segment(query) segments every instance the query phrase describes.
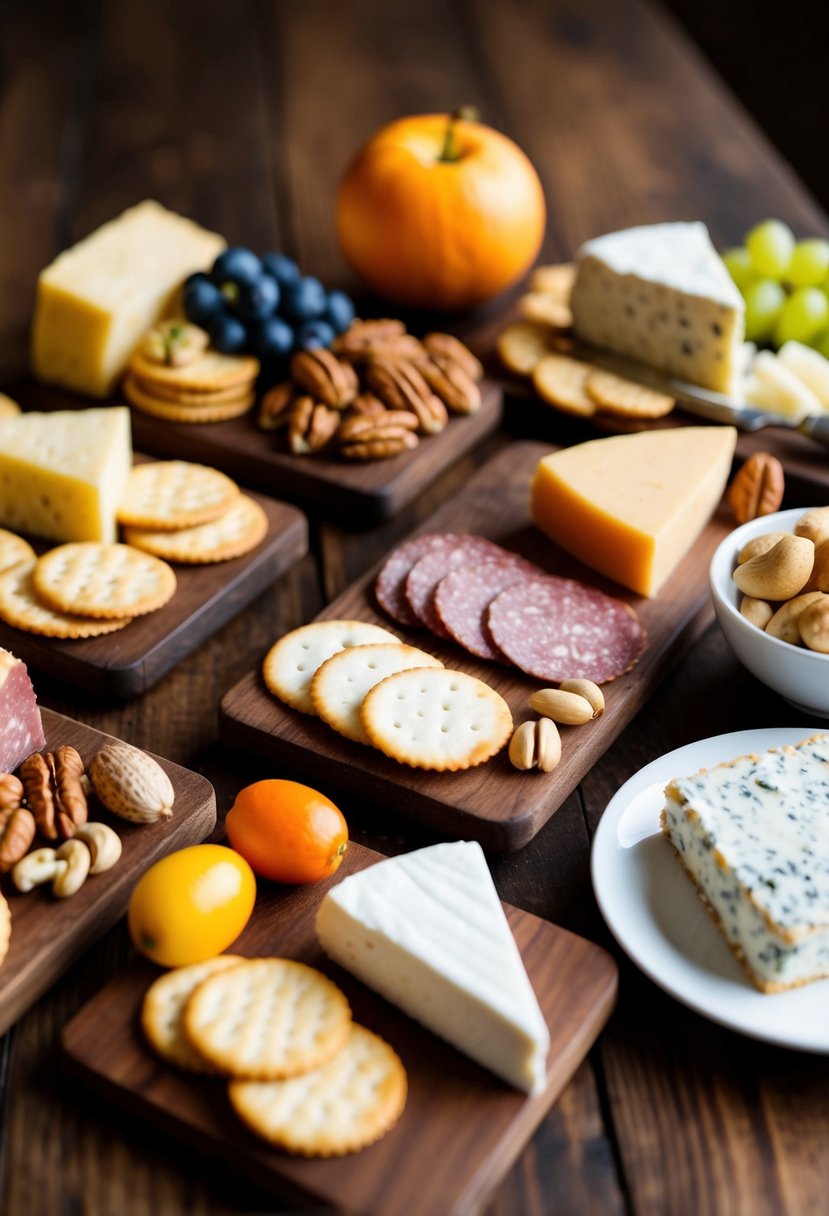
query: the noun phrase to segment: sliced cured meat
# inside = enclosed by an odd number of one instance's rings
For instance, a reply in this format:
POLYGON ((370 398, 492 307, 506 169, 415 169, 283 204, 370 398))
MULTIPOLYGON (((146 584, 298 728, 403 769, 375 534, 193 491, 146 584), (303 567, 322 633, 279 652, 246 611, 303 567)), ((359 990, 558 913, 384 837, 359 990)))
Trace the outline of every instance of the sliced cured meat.
POLYGON ((507 658, 526 673, 542 680, 556 682, 571 678, 586 678, 598 683, 607 682, 624 673, 636 663, 647 643, 646 632, 633 611, 623 602, 576 581, 549 576, 538 581, 523 581, 500 592, 491 603, 487 616, 487 624, 494 642, 507 658))
POLYGON ((533 564, 517 558, 513 561, 490 561, 474 566, 464 566, 450 572, 439 583, 434 596, 434 607, 438 618, 446 633, 473 655, 492 661, 506 662, 505 656, 493 643, 486 623, 487 609, 497 593, 523 580, 543 578, 543 571, 533 564))
POLYGON ((45 740, 40 713, 33 688, 25 664, 7 651, 0 649, 0 773, 11 773, 30 755, 44 746, 45 740))
POLYGON ((509 561, 521 559, 486 538, 471 534, 461 534, 453 537, 450 543, 434 547, 412 567, 405 584, 405 595, 412 613, 418 621, 436 635, 442 637, 450 637, 440 620, 434 607, 434 594, 439 583, 451 570, 459 567, 475 565, 488 559, 509 561))
POLYGON ((420 623, 409 606, 405 593, 406 580, 412 568, 424 555, 437 546, 450 545, 459 538, 456 533, 427 533, 412 539, 393 551, 375 579, 375 596, 381 608, 398 623, 415 627, 420 623))

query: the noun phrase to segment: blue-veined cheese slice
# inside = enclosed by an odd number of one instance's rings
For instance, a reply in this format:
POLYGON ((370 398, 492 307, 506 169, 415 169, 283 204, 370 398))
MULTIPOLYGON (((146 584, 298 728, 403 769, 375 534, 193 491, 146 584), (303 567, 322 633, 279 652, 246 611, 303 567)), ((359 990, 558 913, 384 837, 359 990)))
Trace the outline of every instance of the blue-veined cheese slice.
POLYGON ((571 297, 575 333, 585 341, 628 356, 690 382, 726 393, 736 392, 742 364, 741 350, 744 333, 744 305, 740 294, 714 247, 703 222, 655 224, 608 234, 586 242, 579 251, 577 273, 571 297))
POLYGON ((549 1033, 479 845, 472 841, 439 844, 386 860, 346 878, 327 893, 318 912, 316 926, 321 943, 330 957, 415 1019, 515 1087, 530 1093, 545 1088, 549 1033))

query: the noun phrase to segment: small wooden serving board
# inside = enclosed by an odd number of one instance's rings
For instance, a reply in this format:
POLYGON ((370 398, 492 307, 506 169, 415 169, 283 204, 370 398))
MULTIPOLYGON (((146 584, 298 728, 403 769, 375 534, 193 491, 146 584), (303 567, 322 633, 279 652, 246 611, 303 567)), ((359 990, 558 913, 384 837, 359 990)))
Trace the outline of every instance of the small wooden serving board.
MULTIPOLYGON (((95 638, 62 640, 29 633, 0 622, 0 647, 9 649, 30 666, 87 691, 108 696, 128 698, 140 695, 241 611, 248 604, 308 551, 307 521, 299 510, 280 501, 251 493, 268 516, 268 532, 262 543, 249 553, 228 561, 204 565, 173 564, 178 586, 173 598, 160 610, 135 619, 122 630, 95 638)), ((53 545, 35 540, 31 541, 39 554, 53 545)))
MULTIPOLYGON (((10 949, 0 968, 0 1035, 4 1032, 122 916, 137 878, 156 860, 173 851, 205 840, 216 823, 216 804, 212 784, 200 775, 158 757, 173 784, 175 799, 172 819, 152 824, 136 825, 114 817, 102 810, 94 797, 90 799, 90 819, 111 823, 122 839, 122 855, 115 868, 88 878, 78 893, 66 900, 55 899, 47 887, 23 895, 15 891, 9 877, 3 877, 2 888, 11 909, 12 929, 10 949)), ((66 744, 75 747, 87 766, 93 757, 113 737, 47 709, 41 709, 47 750, 66 744)))
POLYGON ((220 469, 240 482, 269 492, 276 486, 281 497, 324 515, 334 513, 339 520, 344 517, 364 523, 375 523, 392 518, 419 496, 432 482, 495 431, 501 422, 502 396, 500 388, 489 382, 482 385, 482 407, 474 414, 466 416, 451 415, 447 428, 439 435, 422 437, 416 449, 389 459, 362 462, 342 460, 332 456, 296 456, 288 450, 284 433, 267 433, 257 427, 253 413, 234 420, 212 424, 178 424, 151 417, 131 408, 135 445, 159 457, 194 460, 220 469))
POLYGON ((106 986, 64 1029, 63 1046, 69 1068, 108 1098, 273 1191, 297 1193, 330 1210, 372 1216, 458 1216, 475 1212, 512 1164, 589 1049, 609 1016, 615 997, 617 974, 614 962, 603 949, 518 908, 504 907, 551 1034, 547 1090, 529 1097, 510 1088, 396 1009, 325 958, 316 940, 314 917, 324 891, 341 877, 383 859, 379 854, 352 843, 335 878, 310 887, 286 889, 262 882, 252 920, 231 951, 245 955, 285 955, 320 968, 345 990, 357 1021, 383 1036, 400 1055, 408 1074, 408 1102, 398 1125, 374 1146, 348 1157, 310 1160, 290 1156, 259 1141, 232 1113, 221 1081, 194 1078, 159 1063, 144 1043, 138 1020, 143 994, 159 972, 148 963, 136 965, 106 986))
MULTIPOLYGON (((528 511, 529 481, 539 459, 551 450, 550 445, 527 441, 507 447, 479 470, 462 492, 430 518, 417 532, 469 532, 483 534, 553 573, 580 579, 632 604, 647 630, 650 644, 633 670, 605 687, 606 713, 585 727, 562 727, 563 759, 554 773, 520 772, 510 765, 506 749, 488 763, 457 773, 437 773, 413 769, 389 759, 377 751, 346 740, 317 719, 292 710, 267 692, 258 666, 224 696, 220 727, 227 742, 265 756, 277 770, 281 764, 330 788, 336 787, 457 838, 475 839, 493 851, 510 851, 521 847, 533 837, 627 725, 663 677, 713 619, 707 580, 709 561, 717 544, 734 525, 726 517, 713 519, 655 601, 634 595, 585 567, 561 551, 530 522, 528 511)), ((490 683, 508 702, 516 724, 533 716, 528 709, 528 698, 541 684, 513 668, 478 660, 459 647, 424 632, 402 628, 379 611, 372 594, 376 567, 331 603, 317 619, 359 619, 379 624, 440 658, 447 667, 463 670, 490 683)))

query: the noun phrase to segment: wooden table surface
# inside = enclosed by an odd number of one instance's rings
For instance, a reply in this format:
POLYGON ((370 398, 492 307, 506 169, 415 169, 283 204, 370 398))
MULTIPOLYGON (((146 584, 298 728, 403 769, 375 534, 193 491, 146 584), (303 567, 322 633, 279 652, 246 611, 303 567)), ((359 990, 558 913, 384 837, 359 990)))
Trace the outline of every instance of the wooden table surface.
MULTIPOLYGON (((35 274, 62 246, 143 197, 154 197, 253 248, 282 247, 325 280, 351 286, 330 222, 336 182, 350 154, 379 124, 399 115, 475 102, 486 119, 519 140, 540 171, 549 205, 546 259, 567 257, 582 239, 603 230, 663 219, 705 218, 717 242, 733 243, 757 219, 776 214, 807 234, 826 230, 826 218, 672 21, 647 0, 381 0, 221 3, 191 1, 30 3, 5 6, 0 56, 0 374, 6 382, 24 370, 35 274)), ((751 1042, 701 1019, 667 997, 621 957, 621 997, 611 1024, 487 1209, 487 1216, 538 1216, 549 1213, 727 1216, 829 1211, 829 1062, 751 1042)), ((60 1079, 56 1045, 61 1026, 127 958, 126 934, 118 927, 5 1037, 0 1058, 0 1209, 9 1216, 225 1214, 289 1211, 60 1079)), ((39 679, 42 702, 209 775, 223 814, 238 787, 265 773, 215 746, 219 696, 256 662, 277 634, 301 624, 462 484, 474 466, 509 439, 503 434, 448 474, 400 518, 366 534, 314 520, 311 556, 139 701, 117 706, 39 679)), ((611 946, 592 897, 588 868, 589 841, 609 797, 629 775, 658 755, 691 740, 739 727, 795 724, 797 716, 740 669, 713 627, 538 837, 521 852, 492 862, 504 898, 611 946)), ((433 839, 402 821, 372 820, 357 802, 344 806, 355 838, 389 853, 433 839)))

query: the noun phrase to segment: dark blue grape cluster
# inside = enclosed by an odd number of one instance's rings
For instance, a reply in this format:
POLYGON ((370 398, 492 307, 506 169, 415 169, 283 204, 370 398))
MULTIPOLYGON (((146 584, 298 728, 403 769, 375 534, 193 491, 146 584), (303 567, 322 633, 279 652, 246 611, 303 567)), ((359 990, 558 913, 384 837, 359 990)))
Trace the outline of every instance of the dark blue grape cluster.
POLYGON ((192 323, 207 330, 213 347, 223 353, 252 353, 269 365, 285 360, 295 351, 329 346, 336 336, 348 328, 355 316, 354 306, 348 294, 338 290, 327 292, 318 278, 302 275, 296 263, 283 254, 265 253, 261 258, 244 247, 230 247, 218 256, 210 272, 193 274, 185 281, 183 303, 185 315, 192 323))

